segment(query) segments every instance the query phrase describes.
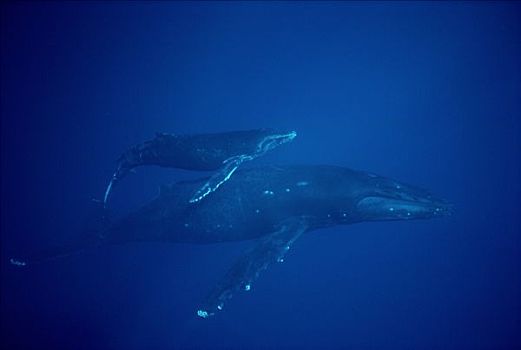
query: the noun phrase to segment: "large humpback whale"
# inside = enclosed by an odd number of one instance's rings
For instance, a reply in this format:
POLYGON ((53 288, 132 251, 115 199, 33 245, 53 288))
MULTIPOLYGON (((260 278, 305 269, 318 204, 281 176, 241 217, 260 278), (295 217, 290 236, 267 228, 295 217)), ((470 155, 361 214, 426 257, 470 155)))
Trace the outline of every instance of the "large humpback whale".
POLYGON ((157 133, 154 139, 143 142, 130 148, 119 157, 117 167, 106 189, 103 201, 105 207, 115 184, 128 174, 131 170, 139 166, 147 165, 203 171, 216 170, 215 174, 206 181, 200 188, 195 190, 189 200, 192 203, 199 201, 215 190, 232 176, 236 169, 244 162, 252 160, 281 145, 291 141, 296 137, 296 131, 282 132, 272 129, 254 129, 256 130, 236 131, 221 133, 189 135, 178 135, 162 133, 157 133))
MULTIPOLYGON (((163 187, 157 197, 135 212, 115 222, 94 238, 49 250, 33 257, 37 260, 96 246, 141 241, 183 242, 200 244, 257 239, 257 243, 238 260, 209 294, 196 313, 205 319, 223 308, 224 302, 239 290, 249 290, 257 275, 270 264, 281 261, 293 242, 306 232, 336 225, 345 225, 364 221, 425 219, 446 216, 452 208, 448 203, 431 195, 428 191, 372 174, 335 166, 269 166, 240 170, 228 181, 227 185, 204 200, 194 204, 188 203, 191 197, 208 179, 177 183, 163 187)), ((12 264, 25 265, 21 260, 11 259, 12 264)))

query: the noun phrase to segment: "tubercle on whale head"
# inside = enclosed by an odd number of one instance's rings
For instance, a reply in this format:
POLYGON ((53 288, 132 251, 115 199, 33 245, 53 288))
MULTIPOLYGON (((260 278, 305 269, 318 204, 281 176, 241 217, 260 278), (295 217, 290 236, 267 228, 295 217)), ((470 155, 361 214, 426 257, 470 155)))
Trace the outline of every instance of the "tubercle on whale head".
POLYGON ((399 220, 426 219, 449 216, 453 214, 453 205, 445 200, 435 197, 429 192, 423 189, 401 183, 385 178, 369 175, 371 178, 364 190, 359 194, 359 198, 356 204, 356 210, 359 216, 364 220, 372 221, 387 220, 399 220))

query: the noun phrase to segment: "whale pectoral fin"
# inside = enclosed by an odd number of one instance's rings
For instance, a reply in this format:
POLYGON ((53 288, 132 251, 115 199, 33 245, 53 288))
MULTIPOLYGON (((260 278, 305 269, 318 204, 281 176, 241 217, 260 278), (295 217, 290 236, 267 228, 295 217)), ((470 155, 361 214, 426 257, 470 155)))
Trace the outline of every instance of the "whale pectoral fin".
POLYGON ((201 200, 212 192, 213 192, 221 185, 228 180, 241 164, 246 161, 253 159, 253 157, 248 155, 239 155, 227 159, 223 162, 223 166, 213 175, 209 178, 207 182, 193 195, 189 201, 191 203, 197 202, 201 200))
POLYGON ((256 246, 251 249, 238 259, 228 271, 222 280, 218 283, 207 297, 199 310, 197 311, 197 315, 203 318, 211 316, 217 311, 222 310, 224 303, 231 298, 234 292, 241 289, 249 292, 252 283, 258 276, 261 271, 267 268, 269 264, 277 262, 282 262, 285 255, 295 240, 299 238, 301 234, 305 232, 308 227, 306 221, 302 218, 292 218, 282 223, 275 232, 268 236, 261 239, 256 246))

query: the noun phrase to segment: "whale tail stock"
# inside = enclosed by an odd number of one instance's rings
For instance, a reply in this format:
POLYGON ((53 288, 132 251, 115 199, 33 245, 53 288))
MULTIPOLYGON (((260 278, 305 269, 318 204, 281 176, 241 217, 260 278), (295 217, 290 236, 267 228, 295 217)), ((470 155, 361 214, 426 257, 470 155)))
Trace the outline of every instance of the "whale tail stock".
POLYGON ((93 248, 102 245, 104 241, 104 234, 110 225, 110 219, 107 211, 102 202, 93 200, 92 208, 90 208, 84 223, 83 228, 78 236, 65 243, 61 244, 52 245, 34 252, 23 257, 17 258, 13 257, 9 258, 10 264, 20 267, 41 263, 49 261, 79 253, 87 249, 93 248))

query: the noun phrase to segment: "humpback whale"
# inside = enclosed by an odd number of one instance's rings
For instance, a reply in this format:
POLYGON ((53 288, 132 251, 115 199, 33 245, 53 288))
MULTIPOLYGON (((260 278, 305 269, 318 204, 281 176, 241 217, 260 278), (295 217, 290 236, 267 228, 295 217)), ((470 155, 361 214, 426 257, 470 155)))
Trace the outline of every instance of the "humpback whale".
POLYGON ((256 130, 237 131, 221 133, 190 135, 177 135, 162 133, 157 133, 155 138, 134 146, 127 150, 119 157, 117 167, 106 189, 103 201, 105 207, 106 206, 114 185, 136 167, 146 165, 154 165, 165 167, 204 171, 216 170, 215 174, 208 179, 188 200, 192 203, 199 201, 215 190, 232 176, 236 169, 244 162, 252 160, 285 143, 292 141, 296 136, 296 131, 282 132, 271 129, 254 129, 256 130))
MULTIPOLYGON (((344 225, 366 221, 426 219, 446 216, 451 213, 451 204, 435 197, 425 190, 390 179, 369 173, 336 166, 300 166, 289 166, 270 166, 240 170, 228 181, 227 185, 204 200, 192 205, 189 201, 195 192, 207 183, 208 179, 180 182, 162 187, 157 197, 136 211, 113 223, 94 238, 49 250, 33 257, 34 261, 97 246, 142 241, 181 242, 199 244, 246 240, 257 240, 256 244, 237 260, 201 304, 197 311, 198 316, 206 318, 223 309, 224 304, 238 290, 248 291, 261 271, 274 262, 282 262, 286 253, 297 239, 305 233, 336 225, 344 225)), ((21 265, 32 262, 12 259, 11 263, 21 265)))

